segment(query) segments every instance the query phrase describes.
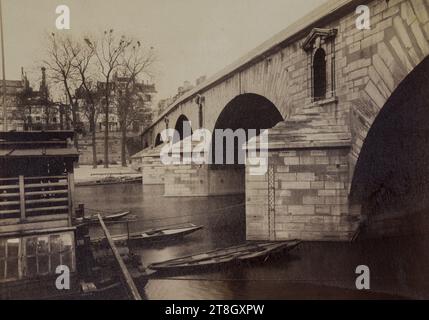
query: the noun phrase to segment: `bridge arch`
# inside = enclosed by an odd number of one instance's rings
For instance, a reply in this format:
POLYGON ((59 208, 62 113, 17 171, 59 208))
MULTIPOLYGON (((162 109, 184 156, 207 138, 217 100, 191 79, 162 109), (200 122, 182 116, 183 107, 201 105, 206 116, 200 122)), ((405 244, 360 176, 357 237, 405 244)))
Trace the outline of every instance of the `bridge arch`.
POLYGON ((360 152, 353 174, 350 193, 350 202, 362 205, 362 215, 366 218, 369 233, 373 225, 377 224, 377 230, 383 230, 394 229, 402 234, 408 229, 422 228, 426 222, 426 229, 429 225, 422 214, 429 206, 429 60, 427 56, 398 86, 377 115, 369 130, 360 152), (392 223, 400 223, 394 227, 392 223))
POLYGON ((161 135, 162 134, 158 133, 155 138, 154 145, 156 147, 162 144, 163 143, 162 140, 161 135))
POLYGON ((173 142, 177 142, 182 140, 193 134, 191 123, 187 117, 188 116, 186 116, 182 114, 178 118, 175 125, 175 130, 178 132, 179 136, 178 135, 179 140, 173 142))
POLYGON ((223 109, 219 115, 215 124, 215 129, 227 129, 227 128, 235 130, 241 128, 246 129, 268 129, 273 127, 280 122, 284 120, 282 115, 278 108, 268 99, 262 95, 251 93, 245 93, 237 96, 228 103, 223 109))
MULTIPOLYGON (((213 132, 212 149, 212 160, 215 160, 216 148, 215 138, 216 138, 215 130, 225 130, 230 129, 234 132, 242 128, 246 134, 246 140, 250 139, 253 132, 248 131, 254 129, 258 136, 263 129, 269 129, 273 127, 284 119, 278 108, 268 99, 260 95, 252 93, 245 93, 237 96, 228 103, 221 112, 216 120, 213 132)), ((241 149, 239 145, 239 139, 235 137, 234 146, 234 165, 238 165, 239 153, 241 149)), ((224 165, 226 158, 226 141, 224 141, 222 145, 224 150, 221 150, 224 156, 224 165)))

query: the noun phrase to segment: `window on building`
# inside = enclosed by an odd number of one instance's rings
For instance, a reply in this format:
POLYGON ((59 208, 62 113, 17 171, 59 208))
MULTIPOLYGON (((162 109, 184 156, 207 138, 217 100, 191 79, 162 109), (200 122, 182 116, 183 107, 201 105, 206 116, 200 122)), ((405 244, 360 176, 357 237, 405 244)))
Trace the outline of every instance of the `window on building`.
POLYGON ((314 100, 318 100, 326 98, 326 91, 327 87, 326 80, 326 72, 327 74, 326 65, 326 55, 325 51, 321 48, 316 50, 313 59, 313 94, 314 100))
POLYGON ((19 255, 20 239, 0 239, 0 281, 11 280, 15 280, 19 278, 19 265, 18 263, 19 255))
POLYGON ((45 275, 54 274, 57 267, 61 265, 67 265, 71 272, 75 271, 74 250, 74 242, 72 233, 64 233, 60 234, 54 234, 39 236, 33 236, 21 238, 4 239, 0 239, 0 282, 5 281, 18 280, 22 278, 32 278, 45 275))
POLYGON ((40 275, 46 275, 55 273, 56 268, 60 265, 67 265, 72 272, 74 270, 73 255, 73 242, 72 235, 68 233, 64 234, 55 234, 43 236, 31 237, 25 239, 25 253, 26 259, 25 263, 24 276, 30 278, 40 275))

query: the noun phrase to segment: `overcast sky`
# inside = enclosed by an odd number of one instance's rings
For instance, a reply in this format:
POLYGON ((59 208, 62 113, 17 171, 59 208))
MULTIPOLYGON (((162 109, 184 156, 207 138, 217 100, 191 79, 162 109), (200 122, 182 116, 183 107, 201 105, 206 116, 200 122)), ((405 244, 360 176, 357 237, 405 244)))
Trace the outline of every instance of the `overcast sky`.
POLYGON ((5 35, 6 79, 20 79, 20 69, 22 65, 31 74, 31 78, 40 77, 34 72, 41 67, 35 63, 41 59, 43 51, 42 41, 45 34, 55 31, 56 7, 62 4, 69 5, 71 12, 71 32, 77 35, 88 31, 95 33, 112 28, 119 32, 125 32, 140 39, 149 46, 155 47, 159 60, 155 82, 159 93, 157 98, 163 98, 175 94, 179 86, 186 80, 193 82, 201 75, 212 75, 318 6, 327 0, 36 0, 2 0, 5 35))

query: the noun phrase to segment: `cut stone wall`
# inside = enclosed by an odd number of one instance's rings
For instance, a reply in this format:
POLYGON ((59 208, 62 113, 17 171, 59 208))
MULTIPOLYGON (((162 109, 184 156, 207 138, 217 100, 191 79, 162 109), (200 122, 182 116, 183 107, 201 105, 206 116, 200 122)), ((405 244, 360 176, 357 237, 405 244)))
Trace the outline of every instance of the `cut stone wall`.
POLYGON ((208 196, 208 172, 207 167, 193 164, 187 165, 170 165, 166 167, 165 176, 165 196, 208 196))
POLYGON ((244 169, 229 169, 227 168, 213 169, 208 165, 203 165, 189 164, 187 165, 171 165, 166 167, 165 176, 165 196, 215 196, 237 194, 244 193, 244 169))
POLYGON ((356 207, 354 212, 348 203, 349 173, 348 158, 349 148, 325 148, 323 149, 306 149, 269 151, 269 171, 263 176, 252 176, 247 170, 246 178, 247 239, 252 240, 289 240, 293 239, 312 240, 349 240, 355 232, 359 223, 360 211, 356 207))
POLYGON ((152 156, 142 156, 142 167, 143 185, 164 185, 166 167, 161 161, 159 155, 154 155, 152 156))
POLYGON ((141 165, 143 181, 143 185, 163 185, 165 182, 165 177, 166 167, 161 161, 161 156, 160 158, 161 151, 164 146, 164 144, 160 145, 155 148, 148 148, 140 152, 142 159, 142 165, 141 165))
MULTIPOLYGON (((116 132, 110 132, 109 135, 109 164, 121 164, 121 138, 120 133, 116 132)), ((84 165, 92 165, 93 161, 92 146, 92 139, 90 135, 79 138, 79 164, 84 165)), ((97 161, 104 161, 104 132, 96 133, 96 145, 97 161)))

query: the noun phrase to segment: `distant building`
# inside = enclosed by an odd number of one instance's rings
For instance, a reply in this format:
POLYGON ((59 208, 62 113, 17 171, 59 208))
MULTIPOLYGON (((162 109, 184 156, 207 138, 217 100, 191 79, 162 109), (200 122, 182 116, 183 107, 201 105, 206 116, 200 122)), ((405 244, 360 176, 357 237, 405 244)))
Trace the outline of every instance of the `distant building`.
MULTIPOLYGON (((50 130, 59 129, 61 120, 60 110, 61 106, 51 103, 49 97, 49 89, 46 80, 46 70, 43 66, 41 69, 42 75, 42 79, 40 83, 38 91, 34 91, 29 82, 26 73, 21 68, 21 80, 6 80, 6 98, 7 112, 8 130, 20 131, 43 130, 41 129, 50 130)), ((0 95, 4 94, 2 86, 0 89, 0 95)), ((0 119, 3 128, 3 114, 0 119)))
POLYGON ((205 75, 196 79, 195 84, 195 86, 190 83, 192 82, 188 81, 184 81, 183 85, 178 88, 177 90, 177 94, 172 97, 166 98, 167 99, 162 99, 158 102, 157 111, 157 116, 161 115, 163 111, 167 109, 167 107, 171 105, 186 93, 193 89, 197 86, 204 82, 206 80, 206 76, 205 75))
MULTIPOLYGON (((121 90, 125 90, 129 78, 124 77, 120 77, 115 73, 109 86, 110 95, 109 112, 109 161, 112 163, 119 163, 121 155, 121 137, 120 128, 117 105, 117 98, 121 90)), ((83 110, 84 99, 81 88, 76 91, 78 98, 79 112, 79 118, 84 130, 79 140, 80 164, 92 164, 92 142, 90 132, 90 126, 89 121, 83 110)), ((100 105, 100 111, 96 121, 96 143, 97 159, 100 164, 104 159, 104 145, 105 115, 100 105)), ((153 103, 156 92, 155 84, 151 84, 147 82, 140 82, 136 84, 138 93, 148 110, 153 110, 153 103)), ((133 137, 139 137, 144 125, 141 121, 136 120, 130 127, 127 135, 130 140, 133 137)), ((102 94, 106 88, 106 82, 98 82, 95 90, 102 94)))
MULTIPOLYGON (((8 130, 22 130, 23 125, 22 122, 12 117, 11 112, 15 110, 17 105, 18 100, 17 98, 18 94, 22 92, 24 85, 23 80, 6 80, 6 98, 7 112, 8 130)), ((2 103, 3 95, 3 83, 4 82, 0 81, 0 101, 1 105, 0 112, 1 116, 0 120, 1 126, 1 130, 4 131, 3 114, 3 107, 2 103)))
POLYGON ((204 76, 206 75, 202 76, 198 78, 197 78, 196 82, 196 86, 198 86, 206 80, 206 76, 204 76))
MULTIPOLYGON (((121 90, 125 90, 129 78, 124 77, 120 77, 115 73, 110 84, 110 97, 111 99, 109 105, 109 132, 118 132, 120 129, 116 98, 121 90)), ((155 84, 151 84, 146 82, 140 82, 135 84, 138 90, 138 94, 143 100, 146 106, 151 109, 156 92, 157 94, 155 84)), ((83 98, 78 98, 79 112, 79 118, 86 130, 89 131, 89 122, 86 116, 82 110, 82 106, 84 102, 83 98)), ((104 112, 100 112, 97 118, 96 125, 96 132, 104 132, 105 124, 105 116, 104 112)), ((131 132, 138 133, 143 129, 141 123, 137 121, 131 125, 131 132)), ((104 92, 107 83, 101 82, 97 82, 97 90, 100 92, 104 92)), ((78 89, 75 94, 77 95, 83 96, 78 92, 83 89, 78 89)))

